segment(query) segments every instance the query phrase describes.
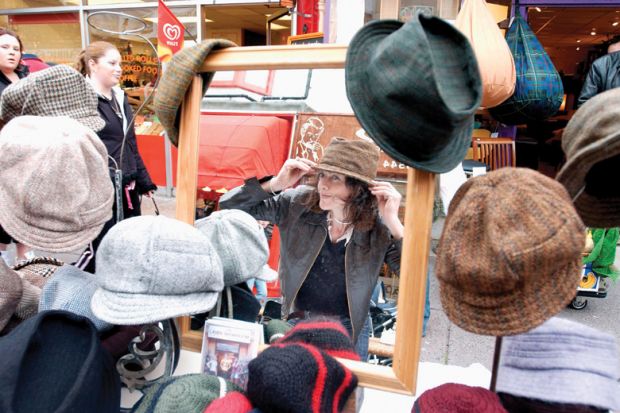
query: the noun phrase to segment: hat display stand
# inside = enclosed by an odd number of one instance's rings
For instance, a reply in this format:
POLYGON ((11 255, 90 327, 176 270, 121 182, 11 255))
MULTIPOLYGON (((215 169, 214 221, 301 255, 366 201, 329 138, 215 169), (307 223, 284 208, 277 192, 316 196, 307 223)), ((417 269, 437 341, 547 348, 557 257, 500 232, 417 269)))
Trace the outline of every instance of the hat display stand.
MULTIPOLYGON (((359 386, 410 395, 415 393, 421 344, 427 263, 430 246, 430 236, 436 175, 409 167, 407 174, 406 206, 401 266, 400 287, 397 322, 398 326, 392 367, 382 366, 342 359, 338 360, 357 375, 359 386)), ((220 71, 243 70, 308 69, 340 69, 344 67, 347 45, 329 44, 309 44, 288 46, 235 47, 210 52, 198 74, 194 76, 185 96, 180 112, 180 131, 179 136, 176 205, 176 218, 190 224, 194 223, 198 162, 200 105, 203 97, 203 80, 199 73, 220 71)), ((200 332, 190 330, 190 319, 182 316, 180 323, 182 346, 193 351, 200 351, 202 338, 200 332)))
MULTIPOLYGON (((131 392, 136 390, 140 391, 164 381, 174 373, 180 358, 180 342, 175 320, 169 319, 156 324, 147 325, 142 328, 138 336, 133 339, 128 348, 129 352, 117 361, 116 366, 121 381, 131 392), (137 346, 145 341, 149 333, 156 335, 158 344, 154 350, 142 350, 137 346), (157 375, 157 371, 161 369, 163 361, 163 372, 158 377, 153 379, 146 376, 157 375)), ((121 409, 122 413, 131 411, 131 407, 121 409)))

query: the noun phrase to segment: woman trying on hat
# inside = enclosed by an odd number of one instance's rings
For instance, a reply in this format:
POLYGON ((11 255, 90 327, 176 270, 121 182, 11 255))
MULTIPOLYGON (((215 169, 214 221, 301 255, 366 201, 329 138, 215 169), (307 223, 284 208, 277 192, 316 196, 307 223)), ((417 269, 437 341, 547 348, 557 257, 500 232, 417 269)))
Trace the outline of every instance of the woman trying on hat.
MULTIPOLYGON (((0 27, 0 96, 6 87, 24 77, 28 75, 28 70, 26 66, 21 63, 21 59, 23 51, 23 45, 18 35, 11 30, 0 27)), ((5 252, 8 244, 14 241, 10 235, 0 226, 0 252, 6 260, 5 252)), ((20 243, 15 242, 16 246, 18 259, 26 258, 28 247, 20 243)), ((4 122, 0 119, 0 130, 4 122)), ((10 185, 12 183, 2 183, 10 185)))
MULTIPOLYGON (((81 52, 76 67, 90 82, 98 96, 98 112, 105 122, 104 128, 97 133, 107 148, 110 159, 109 166, 111 170, 122 169, 123 218, 141 215, 140 202, 140 194, 150 197, 157 188, 152 181, 141 157, 138 151, 135 132, 132 124, 133 114, 126 95, 118 86, 122 74, 120 53, 113 44, 102 41, 92 43, 81 52)), ((111 221, 106 224, 101 234, 93 243, 95 250, 103 236, 116 221, 116 204, 114 204, 114 215, 111 221)), ((90 271, 94 269, 89 266, 86 270, 90 271)))
POLYGON ((362 360, 367 358, 369 328, 368 317, 370 298, 384 261, 395 271, 399 272, 403 226, 398 217, 401 196, 390 183, 375 181, 379 150, 372 142, 333 138, 318 165, 307 159, 297 158, 287 160, 275 178, 260 180, 252 178, 223 196, 220 201, 220 207, 242 209, 259 219, 273 222, 279 226, 281 237, 281 248, 279 272, 282 281, 283 315, 293 322, 316 315, 337 316, 349 330, 362 360), (303 177, 317 173, 318 181, 315 187, 302 185, 290 190, 283 191, 293 186, 303 177))

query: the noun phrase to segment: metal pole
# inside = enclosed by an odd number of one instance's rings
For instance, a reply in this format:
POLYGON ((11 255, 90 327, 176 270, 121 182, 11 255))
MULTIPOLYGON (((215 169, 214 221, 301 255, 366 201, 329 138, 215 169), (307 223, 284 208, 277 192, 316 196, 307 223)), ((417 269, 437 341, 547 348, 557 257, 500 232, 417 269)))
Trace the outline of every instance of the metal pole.
POLYGON ((163 138, 164 136, 165 158, 166 192, 167 197, 174 197, 174 192, 172 170, 172 152, 170 140, 168 138, 166 133, 164 132, 163 138))

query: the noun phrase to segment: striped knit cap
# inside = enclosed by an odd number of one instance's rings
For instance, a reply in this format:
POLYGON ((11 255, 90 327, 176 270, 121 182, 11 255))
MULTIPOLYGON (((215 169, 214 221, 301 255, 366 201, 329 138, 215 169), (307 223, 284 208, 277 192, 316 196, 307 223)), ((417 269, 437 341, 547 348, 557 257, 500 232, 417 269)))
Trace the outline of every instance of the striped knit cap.
POLYGON ((333 357, 339 357, 359 361, 360 357, 355 351, 354 346, 347 330, 339 321, 325 317, 309 319, 298 323, 280 340, 280 343, 292 343, 299 342, 313 345, 333 357))
POLYGON ((272 345, 249 363, 249 375, 247 395, 254 406, 265 412, 284 412, 307 413, 341 412, 349 397, 357 386, 357 377, 349 370, 328 354, 314 346, 302 343, 280 343, 272 345))

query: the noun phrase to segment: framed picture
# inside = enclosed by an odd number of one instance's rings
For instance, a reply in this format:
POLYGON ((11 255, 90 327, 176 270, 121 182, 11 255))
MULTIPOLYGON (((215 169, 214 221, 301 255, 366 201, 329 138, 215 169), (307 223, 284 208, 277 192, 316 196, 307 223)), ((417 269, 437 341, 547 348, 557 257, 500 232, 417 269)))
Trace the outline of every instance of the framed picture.
MULTIPOLYGON (((349 114, 311 113, 299 113, 292 141, 290 157, 302 157, 317 162, 321 159, 324 149, 334 136, 355 140, 366 140, 372 142, 372 140, 361 126, 354 115, 349 114)), ((407 174, 407 166, 391 158, 381 150, 377 172, 378 177, 391 178, 405 178, 407 174)))
POLYGON ((289 36, 286 44, 292 45, 299 44, 307 44, 324 43, 324 36, 323 32, 315 32, 313 33, 305 33, 305 34, 289 36))

